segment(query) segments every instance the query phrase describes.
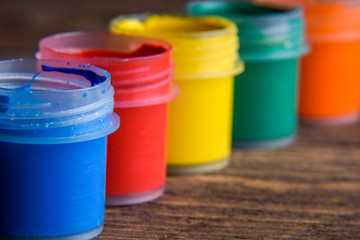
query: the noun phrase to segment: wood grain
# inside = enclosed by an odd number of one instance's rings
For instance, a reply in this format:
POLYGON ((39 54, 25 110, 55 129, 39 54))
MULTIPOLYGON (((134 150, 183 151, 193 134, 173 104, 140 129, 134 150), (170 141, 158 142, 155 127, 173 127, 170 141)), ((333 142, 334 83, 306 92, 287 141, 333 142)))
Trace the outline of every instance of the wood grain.
POLYGON ((348 126, 350 127, 318 128, 302 126, 299 131, 298 141, 294 146, 280 150, 264 151, 248 151, 233 150, 232 161, 229 167, 216 173, 201 175, 168 177, 167 190, 164 196, 155 202, 136 206, 111 208, 106 208, 106 220, 104 233, 96 239, 358 239, 360 235, 360 140, 360 125, 348 126))
MULTIPOLYGON (((156 202, 126 207, 112 207, 106 209, 105 229, 97 240, 123 239, 360 239, 360 124, 346 127, 321 127, 301 126, 298 133, 298 140, 295 145, 284 149, 268 151, 255 151, 234 149, 230 166, 223 170, 211 174, 188 176, 168 176, 166 194, 156 202)), ((37 49, 37 42, 40 38, 53 33, 78 30, 107 30, 108 21, 118 14, 143 11, 176 12, 181 10, 185 1, 142 1, 138 0, 128 1, 113 0, 77 1, 14 0, 2 2, 0 10, 0 59, 19 58, 31 58, 37 49)))

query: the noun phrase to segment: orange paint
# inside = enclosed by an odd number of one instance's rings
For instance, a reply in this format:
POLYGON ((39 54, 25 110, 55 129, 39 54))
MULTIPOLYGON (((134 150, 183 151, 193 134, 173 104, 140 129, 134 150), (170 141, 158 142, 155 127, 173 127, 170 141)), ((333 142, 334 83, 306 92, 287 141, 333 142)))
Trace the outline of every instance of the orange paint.
POLYGON ((338 116, 352 115, 357 114, 360 108, 360 41, 356 42, 326 42, 312 43, 313 50, 311 55, 305 57, 302 62, 302 76, 300 86, 300 97, 301 101, 300 106, 300 113, 301 117, 310 118, 338 116))
POLYGON ((299 109, 300 117, 313 123, 330 124, 350 123, 358 120, 360 108, 360 2, 353 0, 324 1, 318 0, 256 0, 259 2, 281 4, 293 4, 302 5, 305 10, 305 16, 307 27, 307 37, 312 49, 311 53, 302 60, 301 78, 300 85, 300 104, 299 109))

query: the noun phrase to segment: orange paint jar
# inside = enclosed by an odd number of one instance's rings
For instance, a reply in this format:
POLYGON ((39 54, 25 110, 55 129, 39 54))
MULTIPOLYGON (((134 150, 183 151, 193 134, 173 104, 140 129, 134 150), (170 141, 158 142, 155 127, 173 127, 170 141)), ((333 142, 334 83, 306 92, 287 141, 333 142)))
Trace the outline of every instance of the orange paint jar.
POLYGON ((300 101, 299 112, 301 119, 305 122, 313 124, 334 124, 338 125, 352 123, 356 122, 359 118, 360 104, 360 0, 335 0, 331 1, 319 0, 259 0, 263 2, 298 4, 304 6, 307 29, 307 37, 312 49, 311 53, 302 59, 302 65, 300 87, 300 101))

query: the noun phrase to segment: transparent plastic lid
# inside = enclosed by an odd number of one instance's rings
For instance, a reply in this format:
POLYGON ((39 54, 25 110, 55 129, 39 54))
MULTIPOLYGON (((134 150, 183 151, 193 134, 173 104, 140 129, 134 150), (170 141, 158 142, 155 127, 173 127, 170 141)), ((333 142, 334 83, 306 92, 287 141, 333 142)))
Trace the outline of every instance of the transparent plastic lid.
POLYGON ((105 71, 99 68, 85 64, 70 62, 46 60, 11 60, 9 61, 0 61, 0 141, 24 143, 63 143, 83 141, 99 138, 108 135, 117 129, 119 124, 118 116, 113 113, 113 97, 114 91, 110 83, 110 75, 105 71))
POLYGON ((115 90, 115 107, 133 107, 159 104, 170 101, 179 95, 178 88, 172 83, 174 64, 171 57, 171 47, 167 42, 145 37, 120 35, 103 32, 69 32, 52 35, 44 38, 39 41, 39 51, 35 56, 40 59, 55 59, 87 63, 97 66, 108 71, 111 75, 111 83, 115 90))
POLYGON ((294 6, 261 4, 252 2, 226 1, 221 1, 192 1, 187 4, 187 13, 194 15, 216 15, 225 17, 235 22, 239 30, 238 34, 240 43, 240 56, 245 60, 279 59, 286 58, 298 57, 304 54, 308 51, 308 47, 305 41, 305 34, 302 8, 294 6))
POLYGON ((237 29, 234 23, 224 18, 211 16, 201 17, 194 17, 178 15, 155 14, 149 13, 137 13, 139 14, 123 15, 119 16, 113 19, 110 24, 110 31, 117 34, 137 35, 158 38, 169 42, 173 47, 173 56, 175 63, 175 80, 206 79, 210 76, 231 76, 241 72, 243 67, 238 67, 242 63, 238 55, 238 51, 239 43, 237 35, 237 29))

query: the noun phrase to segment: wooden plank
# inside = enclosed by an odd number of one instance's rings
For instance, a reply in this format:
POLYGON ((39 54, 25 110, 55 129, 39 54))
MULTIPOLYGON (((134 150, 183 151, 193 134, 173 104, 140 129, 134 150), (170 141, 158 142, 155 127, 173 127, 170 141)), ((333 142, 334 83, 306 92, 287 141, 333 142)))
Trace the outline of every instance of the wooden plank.
POLYGON ((234 149, 230 166, 224 170, 211 174, 188 176, 168 176, 167 190, 164 196, 155 202, 135 206, 107 208, 105 230, 98 239, 256 239, 278 239, 282 238, 299 239, 357 239, 360 235, 360 174, 360 125, 344 127, 300 127, 298 141, 294 146, 280 150, 256 151, 234 149))

